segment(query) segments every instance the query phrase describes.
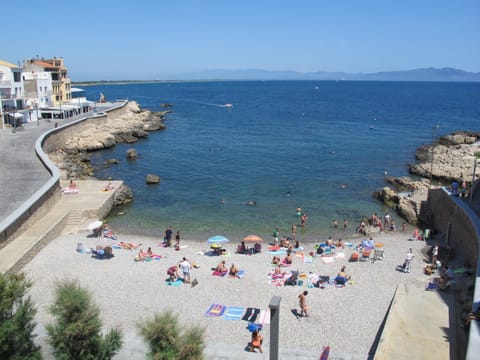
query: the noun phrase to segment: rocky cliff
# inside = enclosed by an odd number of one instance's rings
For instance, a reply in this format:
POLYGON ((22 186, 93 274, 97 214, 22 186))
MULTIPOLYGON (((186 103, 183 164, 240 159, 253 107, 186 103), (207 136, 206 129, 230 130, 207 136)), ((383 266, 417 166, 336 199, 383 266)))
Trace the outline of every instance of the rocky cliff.
MULTIPOLYGON (((464 181, 470 183, 473 175, 475 159, 480 158, 480 133, 468 132, 456 132, 439 138, 434 144, 421 145, 417 150, 416 155, 417 163, 409 164, 409 172, 414 177, 404 177, 398 178, 390 177, 385 180, 392 186, 387 186, 374 193, 375 197, 396 211, 399 215, 412 224, 423 223, 429 223, 431 214, 427 204, 428 189, 432 187, 438 187, 442 184, 448 185, 455 181, 460 184, 464 181)), ((480 169, 476 168, 476 173, 480 174, 480 169)))
POLYGON ((130 101, 123 108, 109 112, 103 117, 90 119, 68 128, 52 136, 48 141, 56 146, 46 147, 50 157, 60 170, 62 179, 69 179, 73 178, 80 179, 93 176, 93 170, 89 161, 89 152, 111 147, 118 143, 132 143, 141 138, 148 136, 149 131, 161 130, 165 128, 164 117, 170 111, 156 112, 141 109, 135 101, 130 101))

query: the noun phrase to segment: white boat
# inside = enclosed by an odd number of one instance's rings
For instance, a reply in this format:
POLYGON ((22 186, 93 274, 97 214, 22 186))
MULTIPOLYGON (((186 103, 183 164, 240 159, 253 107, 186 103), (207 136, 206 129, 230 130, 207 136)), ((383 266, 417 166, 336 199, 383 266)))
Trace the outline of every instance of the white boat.
POLYGON ((233 105, 229 103, 225 104, 224 103, 224 107, 229 108, 233 108, 233 105))

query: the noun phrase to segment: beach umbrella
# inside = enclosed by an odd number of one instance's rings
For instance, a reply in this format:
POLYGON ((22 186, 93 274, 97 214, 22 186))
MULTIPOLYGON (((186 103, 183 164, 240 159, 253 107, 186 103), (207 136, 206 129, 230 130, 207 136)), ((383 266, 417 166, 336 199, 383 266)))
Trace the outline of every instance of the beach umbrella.
POLYGON ((97 221, 94 221, 88 225, 88 229, 92 231, 98 228, 103 225, 103 222, 99 220, 95 220, 97 221))
POLYGON ((263 240, 260 236, 254 235, 248 235, 242 240, 245 242, 262 242, 263 240))
POLYGON ((208 239, 208 243, 215 244, 217 244, 229 242, 229 239, 225 237, 220 235, 216 235, 208 239))

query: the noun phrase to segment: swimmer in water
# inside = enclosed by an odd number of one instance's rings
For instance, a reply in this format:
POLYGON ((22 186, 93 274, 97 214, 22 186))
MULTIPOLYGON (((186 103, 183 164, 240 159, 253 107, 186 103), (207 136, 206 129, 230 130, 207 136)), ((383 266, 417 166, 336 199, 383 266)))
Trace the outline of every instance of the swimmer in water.
POLYGON ((257 204, 258 203, 254 200, 251 200, 247 202, 246 205, 252 206, 256 206, 257 204))

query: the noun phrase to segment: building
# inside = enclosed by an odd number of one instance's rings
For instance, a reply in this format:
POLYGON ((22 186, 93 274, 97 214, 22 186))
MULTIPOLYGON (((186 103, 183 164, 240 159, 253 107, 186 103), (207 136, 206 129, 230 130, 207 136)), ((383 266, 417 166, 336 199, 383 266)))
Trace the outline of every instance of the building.
POLYGON ((22 68, 6 61, 0 60, 0 112, 1 122, 0 127, 3 127, 5 123, 15 125, 18 121, 23 122, 23 113, 18 111, 25 108, 24 99, 24 89, 21 74, 22 68))

